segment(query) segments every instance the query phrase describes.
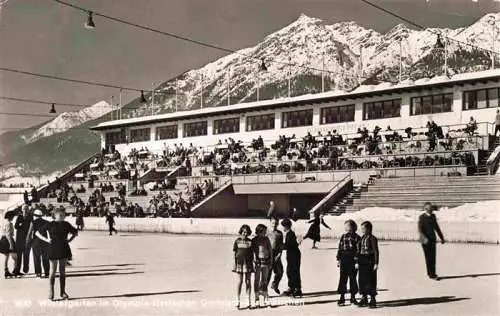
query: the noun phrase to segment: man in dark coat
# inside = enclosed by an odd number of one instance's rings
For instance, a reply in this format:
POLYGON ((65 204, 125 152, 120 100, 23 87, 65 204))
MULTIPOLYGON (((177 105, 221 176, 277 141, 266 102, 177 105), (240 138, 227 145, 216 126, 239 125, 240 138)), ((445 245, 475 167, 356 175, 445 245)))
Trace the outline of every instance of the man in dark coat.
POLYGON ((34 263, 34 267, 36 276, 42 278, 42 268, 43 266, 44 277, 48 279, 49 273, 49 266, 48 251, 47 244, 34 235, 35 233, 41 229, 44 225, 48 223, 43 217, 43 213, 40 209, 36 209, 33 214, 34 218, 30 226, 27 238, 28 242, 32 244, 34 263))
POLYGON ((432 212, 437 208, 428 202, 426 202, 424 206, 424 213, 420 215, 418 223, 418 227, 420 236, 420 240, 424 252, 428 276, 432 279, 438 279, 436 272, 436 240, 437 242, 436 233, 440 237, 441 243, 445 243, 444 237, 437 222, 435 214, 432 212))
POLYGON ((31 223, 33 219, 28 205, 24 205, 22 208, 22 212, 17 218, 14 226, 16 230, 16 250, 18 259, 14 269, 13 274, 17 276, 21 276, 21 262, 23 266, 23 272, 28 274, 29 268, 29 260, 31 248, 31 244, 26 242, 28 233, 31 223))

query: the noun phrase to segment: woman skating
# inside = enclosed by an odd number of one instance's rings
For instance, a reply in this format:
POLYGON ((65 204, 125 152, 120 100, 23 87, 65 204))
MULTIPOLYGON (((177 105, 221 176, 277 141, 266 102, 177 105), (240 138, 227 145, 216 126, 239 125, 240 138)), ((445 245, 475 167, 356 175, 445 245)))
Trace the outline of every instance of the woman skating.
POLYGON ((46 224, 36 233, 36 236, 49 244, 48 255, 49 253, 50 267, 50 274, 49 278, 50 282, 49 293, 49 299, 54 300, 54 289, 56 273, 57 268, 59 267, 60 285, 60 295, 62 299, 68 299, 69 297, 66 291, 66 282, 65 269, 67 260, 72 257, 71 250, 69 244, 78 234, 78 230, 69 223, 65 221, 65 216, 66 216, 64 208, 60 207, 54 211, 54 221, 46 224), (71 234, 70 238, 67 237, 71 234))
POLYGON ((8 262, 11 257, 14 261, 14 267, 17 259, 15 243, 14 240, 14 227, 12 221, 15 215, 14 212, 7 212, 4 217, 2 224, 0 234, 1 232, 0 241, 0 253, 5 254, 4 269, 4 274, 5 278, 9 278, 15 276, 9 272, 8 267, 8 262))
POLYGON ((311 223, 311 225, 307 233, 304 237, 304 239, 309 238, 313 240, 312 250, 313 249, 317 249, 316 242, 320 242, 321 237, 320 236, 320 225, 322 225, 329 229, 331 229, 325 222, 323 216, 324 215, 315 215, 314 219, 311 220, 307 223, 311 223))

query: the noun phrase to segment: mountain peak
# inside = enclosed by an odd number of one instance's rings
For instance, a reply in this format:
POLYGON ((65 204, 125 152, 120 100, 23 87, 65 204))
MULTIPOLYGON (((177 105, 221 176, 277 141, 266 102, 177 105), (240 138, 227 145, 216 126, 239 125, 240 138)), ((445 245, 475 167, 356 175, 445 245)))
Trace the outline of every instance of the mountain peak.
POLYGON ((34 132, 31 136, 24 137, 24 140, 28 143, 35 141, 40 138, 63 132, 89 121, 102 116, 112 111, 112 106, 105 101, 101 101, 93 105, 77 111, 60 113, 57 117, 46 123, 36 130, 34 132))

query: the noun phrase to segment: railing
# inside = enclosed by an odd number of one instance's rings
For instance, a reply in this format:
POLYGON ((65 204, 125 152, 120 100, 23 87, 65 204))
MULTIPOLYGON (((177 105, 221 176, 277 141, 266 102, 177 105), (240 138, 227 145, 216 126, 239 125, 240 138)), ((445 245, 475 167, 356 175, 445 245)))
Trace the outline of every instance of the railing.
POLYGON ((352 189, 352 184, 353 182, 349 173, 341 180, 334 185, 330 190, 328 194, 309 211, 310 216, 312 217, 322 210, 329 207, 333 204, 340 198, 345 195, 347 191, 352 189))

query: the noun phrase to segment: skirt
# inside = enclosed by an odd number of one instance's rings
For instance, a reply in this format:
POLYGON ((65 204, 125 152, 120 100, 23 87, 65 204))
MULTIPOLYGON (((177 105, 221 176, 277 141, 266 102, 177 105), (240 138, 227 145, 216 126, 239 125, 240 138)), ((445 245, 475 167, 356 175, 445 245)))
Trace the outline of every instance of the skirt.
POLYGON ((308 231, 304 237, 304 239, 308 239, 307 238, 314 240, 312 241, 320 242, 321 239, 320 234, 320 230, 319 226, 317 226, 313 224, 313 226, 312 224, 308 230, 308 231))
POLYGON ((241 274, 242 273, 252 273, 254 272, 254 268, 253 264, 251 260, 242 260, 244 261, 239 260, 235 260, 234 265, 232 271, 233 272, 241 274))
POLYGON ((12 250, 10 250, 10 245, 8 239, 4 236, 2 236, 0 240, 0 253, 4 254, 15 253, 16 251, 15 243, 14 245, 14 249, 12 250))
POLYGON ((71 260, 72 258, 72 253, 68 243, 65 243, 61 245, 53 245, 51 244, 48 249, 48 256, 49 260, 56 260, 67 259, 71 260))

